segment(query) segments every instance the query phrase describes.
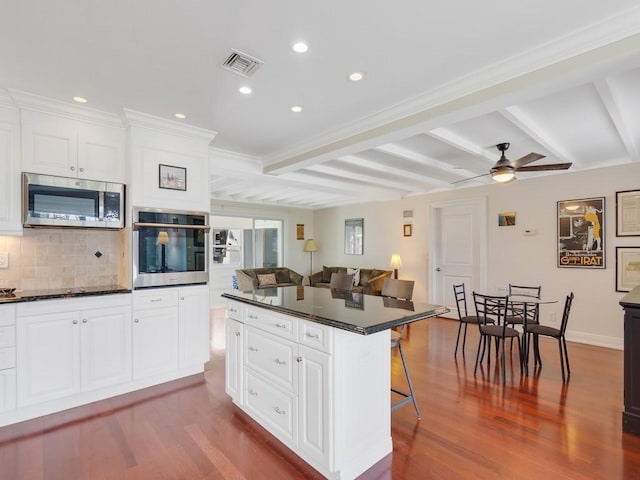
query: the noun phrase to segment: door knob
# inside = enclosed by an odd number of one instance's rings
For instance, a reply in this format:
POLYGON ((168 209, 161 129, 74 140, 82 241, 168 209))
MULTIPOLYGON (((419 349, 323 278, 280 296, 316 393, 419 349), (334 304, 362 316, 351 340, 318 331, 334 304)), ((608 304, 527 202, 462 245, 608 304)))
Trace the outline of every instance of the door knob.
POLYGON ((440 267, 436 267, 436 269, 435 269, 438 273, 439 271, 440 273, 441 269, 440 267))

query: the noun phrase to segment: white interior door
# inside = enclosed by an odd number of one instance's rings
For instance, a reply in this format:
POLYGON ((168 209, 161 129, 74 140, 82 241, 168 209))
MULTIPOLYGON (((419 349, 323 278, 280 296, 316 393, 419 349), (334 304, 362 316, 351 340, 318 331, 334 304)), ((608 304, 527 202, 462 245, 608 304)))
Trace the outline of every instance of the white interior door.
POLYGON ((465 283, 468 301, 473 290, 484 290, 486 284, 487 232, 486 209, 486 200, 482 198, 459 202, 450 202, 431 205, 431 219, 432 231, 430 257, 430 292, 433 303, 445 305, 455 311, 455 301, 453 293, 453 284, 465 283))

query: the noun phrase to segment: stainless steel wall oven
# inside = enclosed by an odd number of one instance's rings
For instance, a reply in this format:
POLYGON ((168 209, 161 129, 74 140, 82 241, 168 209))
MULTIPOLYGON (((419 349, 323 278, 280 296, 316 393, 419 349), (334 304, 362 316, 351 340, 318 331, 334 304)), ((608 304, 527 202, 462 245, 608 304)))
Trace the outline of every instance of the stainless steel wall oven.
POLYGON ((208 236, 210 228, 208 221, 209 215, 205 212, 191 212, 145 208, 133 208, 133 288, 139 288, 193 284, 204 284, 208 282, 208 236))

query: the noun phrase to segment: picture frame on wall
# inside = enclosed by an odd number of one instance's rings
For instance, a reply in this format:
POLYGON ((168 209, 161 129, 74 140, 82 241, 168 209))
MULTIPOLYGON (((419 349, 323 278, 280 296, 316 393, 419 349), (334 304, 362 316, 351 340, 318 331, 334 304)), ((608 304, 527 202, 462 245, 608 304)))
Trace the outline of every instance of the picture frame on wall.
POLYGON ((640 236, 640 190, 616 191, 616 237, 635 236, 640 236))
POLYGON ((187 191, 187 172, 186 168, 161 164, 159 166, 159 188, 166 189, 183 191, 187 191))
POLYGON ((412 224, 404 224, 403 227, 403 236, 406 237, 411 237, 412 235, 412 224))
POLYGON ((557 267, 603 269, 606 267, 605 249, 605 197, 600 197, 561 201, 557 202, 557 267))
POLYGON ((354 218, 345 220, 345 248, 344 253, 348 255, 363 255, 363 241, 364 233, 363 228, 364 222, 364 218, 354 218))
POLYGON ((640 284, 640 247, 616 247, 616 291, 621 292, 628 292, 640 284))

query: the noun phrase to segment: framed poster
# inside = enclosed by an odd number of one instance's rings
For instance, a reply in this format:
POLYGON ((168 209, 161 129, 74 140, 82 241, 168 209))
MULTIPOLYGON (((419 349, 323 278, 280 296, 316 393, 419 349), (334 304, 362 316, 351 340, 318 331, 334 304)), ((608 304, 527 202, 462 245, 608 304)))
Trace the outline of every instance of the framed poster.
POLYGON ((186 180, 186 168, 159 164, 159 188, 186 191, 187 187, 186 180))
POLYGON ((624 191, 616 192, 616 236, 640 236, 640 190, 634 190, 630 191, 624 191))
POLYGON ((597 268, 605 269, 605 197, 561 201, 557 201, 557 244, 558 248, 557 261, 557 267, 597 268))
POLYGON ((408 237, 412 236, 412 224, 404 224, 403 227, 403 235, 404 237, 408 237))
POLYGON ((357 219, 349 219, 345 220, 345 254, 350 255, 363 255, 363 228, 364 218, 359 218, 357 219))
POLYGON ((628 292, 640 284, 640 247, 616 247, 616 291, 623 292, 628 292))

